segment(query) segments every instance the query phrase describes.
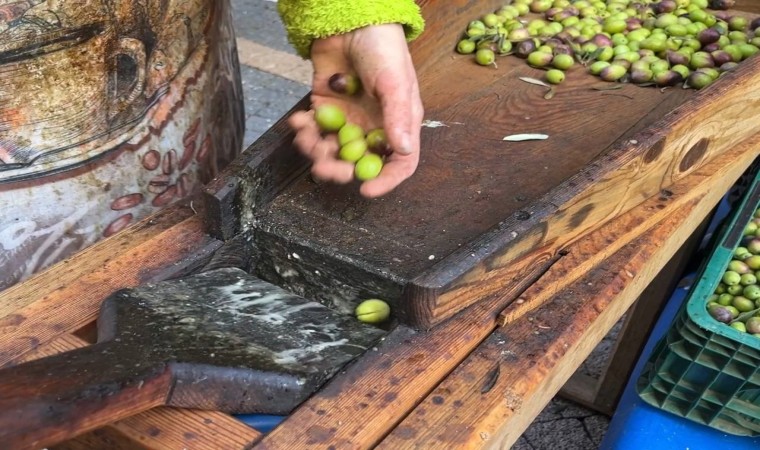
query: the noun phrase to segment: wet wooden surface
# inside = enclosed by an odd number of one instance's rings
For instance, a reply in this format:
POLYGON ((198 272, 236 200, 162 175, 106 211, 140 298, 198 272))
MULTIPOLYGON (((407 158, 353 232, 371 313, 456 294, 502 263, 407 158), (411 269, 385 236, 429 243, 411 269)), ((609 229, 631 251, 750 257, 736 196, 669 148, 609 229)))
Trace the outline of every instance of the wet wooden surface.
MULTIPOLYGON (((450 127, 424 130, 423 146, 428 149, 419 174, 391 197, 343 216, 350 194, 329 208, 320 203, 299 206, 316 221, 323 214, 341 214, 337 223, 349 236, 338 242, 353 244, 360 223, 373 225, 378 260, 388 261, 390 254, 418 239, 424 246, 397 267, 395 282, 406 289, 399 301, 408 323, 423 328, 449 318, 428 332, 403 325, 294 412, 282 425, 264 437, 222 413, 156 408, 60 444, 60 448, 314 448, 422 447, 445 444, 456 448, 510 446, 722 196, 731 184, 759 153, 757 139, 740 143, 756 131, 758 58, 703 93, 626 87, 616 93, 636 92, 634 98, 605 96, 585 85, 597 81, 572 74, 552 101, 540 99, 541 89, 511 79, 518 75, 537 75, 524 64, 500 64, 498 69, 471 66, 450 52, 456 34, 472 19, 502 2, 441 1, 420 1, 426 14, 439 10, 424 39, 413 44, 429 118, 450 123, 450 127), (429 207, 419 199, 432 197, 426 185, 437 194, 433 205, 459 218, 470 215, 462 230, 446 225, 447 234, 437 231, 444 217, 431 208, 431 220, 420 221, 416 210, 403 223, 410 232, 395 244, 385 245, 391 214, 429 207), (554 148, 554 142, 510 144, 507 158, 501 137, 540 123, 551 136, 564 136, 576 145, 554 148), (453 92, 440 73, 470 78, 468 92, 453 92), (597 128, 573 104, 605 112, 597 128), (503 186, 505 165, 512 167, 507 185, 518 175, 510 189, 503 186), (410 208, 400 209, 387 199, 402 198, 410 208), (610 106, 625 126, 607 117, 610 106), (531 180, 539 173, 549 181, 546 185, 531 180), (723 108, 729 101, 746 107, 723 108), (491 166, 480 165, 480 154, 491 166), (475 252, 475 265, 466 259, 475 252), (552 128, 559 121, 567 128, 552 128)), ((91 326, 103 298, 117 289, 181 275, 205 264, 222 242, 240 230, 235 220, 251 219, 251 209, 241 209, 241 198, 259 207, 287 197, 303 202, 314 197, 302 176, 306 168, 289 146, 291 136, 281 121, 253 147, 264 152, 236 162, 237 177, 216 179, 206 200, 210 213, 184 206, 169 209, 0 294, 0 366, 85 345, 74 333, 91 326), (272 176, 261 170, 271 163, 287 169, 272 176), (251 173, 261 189, 254 191, 242 181, 251 173), (281 158, 273 156, 285 145, 281 158)), ((285 221, 270 208, 262 214, 285 221)), ((303 223, 304 236, 313 237, 303 223)))
POLYGON ((476 66, 471 55, 461 56, 452 51, 467 22, 502 4, 497 1, 424 1, 419 2, 429 22, 425 35, 412 44, 427 119, 443 122, 447 126, 423 129, 421 161, 416 174, 388 196, 370 201, 359 197, 356 185, 338 186, 313 182, 297 159, 284 124, 278 123, 265 141, 266 151, 250 153, 246 172, 235 167, 211 188, 218 230, 233 229, 235 220, 262 230, 258 242, 269 266, 286 267, 293 277, 281 277, 272 267, 262 266, 258 275, 314 297, 332 298, 347 311, 365 294, 388 299, 402 323, 427 330, 520 276, 540 276, 572 241, 614 219, 692 172, 755 132, 760 106, 760 57, 751 59, 704 91, 624 85, 620 90, 594 90, 610 86, 576 63, 551 99, 544 99, 545 88, 520 81, 519 77, 542 78, 543 71, 529 67, 524 60, 511 56, 497 59, 498 68, 476 66), (544 133, 550 136, 544 141, 504 142, 503 136, 520 133, 544 133), (287 253, 309 254, 297 262, 288 261, 287 253), (288 170, 264 171, 269 166, 288 167, 288 170), (545 249, 540 255, 527 256, 537 247, 545 249), (268 197, 250 192, 277 192, 268 197), (313 277, 314 270, 330 276, 313 277))
MULTIPOLYGON (((497 319, 511 293, 485 299, 429 333, 399 326, 375 351, 369 352, 290 415, 282 425, 263 438, 254 431, 219 439, 219 448, 244 448, 258 443, 255 448, 310 448, 318 443, 343 448, 370 448, 378 444, 392 448, 453 442, 470 447, 512 443, 655 275, 758 153, 760 138, 738 146, 675 185, 668 196, 651 198, 632 211, 570 246, 567 254, 526 292, 535 296, 521 296, 522 305, 532 305, 521 312, 501 317, 505 325, 498 328, 497 319), (548 301, 534 302, 546 292, 554 293, 548 301), (585 270, 574 270, 581 263, 585 270), (507 395, 511 403, 501 401, 507 395)), ((218 413, 161 408, 126 419, 63 444, 60 448, 102 448, 103 443, 126 442, 138 448, 165 449, 182 442, 213 445, 213 434, 247 429, 233 417, 218 413)), ((66 315, 41 322, 39 337, 30 329, 25 335, 32 345, 21 348, 9 341, 0 341, 6 364, 82 346, 86 343, 69 332, 92 320, 98 308, 97 294, 87 295, 91 285, 83 282, 91 273, 81 273, 69 283, 80 295, 49 297, 44 289, 38 297, 29 292, 20 309, 42 311, 55 306, 76 310, 85 320, 66 315)), ((110 254, 104 250, 120 243, 134 265, 147 265, 145 253, 135 252, 133 247, 155 247, 170 235, 190 233, 199 223, 189 229, 186 215, 171 212, 176 225, 160 232, 148 233, 139 246, 121 234, 90 249, 91 262, 109 260, 110 254)), ((30 286, 52 286, 64 264, 30 279, 30 286)), ((17 317, 12 309, 5 312, 2 331, 6 333, 15 327, 8 322, 17 317)), ((181 262, 198 249, 188 245, 171 258, 181 262)), ((116 275, 119 269, 107 264, 92 273, 116 275)), ((122 278, 122 286, 140 282, 136 279, 122 278)), ((13 297, 11 292, 0 295, 0 304, 13 297)))

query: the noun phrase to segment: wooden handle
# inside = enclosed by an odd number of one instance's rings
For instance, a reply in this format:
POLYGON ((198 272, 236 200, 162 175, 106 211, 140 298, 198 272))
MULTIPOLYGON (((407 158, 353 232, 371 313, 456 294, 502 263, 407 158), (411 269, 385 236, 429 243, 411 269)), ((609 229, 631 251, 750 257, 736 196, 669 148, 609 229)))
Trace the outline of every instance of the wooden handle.
POLYGON ((60 442, 86 432, 165 403, 172 384, 172 376, 168 365, 162 363, 152 364, 146 363, 145 355, 139 360, 140 353, 133 350, 122 352, 110 341, 0 370, 0 438, 3 448, 22 449, 37 449, 60 442))

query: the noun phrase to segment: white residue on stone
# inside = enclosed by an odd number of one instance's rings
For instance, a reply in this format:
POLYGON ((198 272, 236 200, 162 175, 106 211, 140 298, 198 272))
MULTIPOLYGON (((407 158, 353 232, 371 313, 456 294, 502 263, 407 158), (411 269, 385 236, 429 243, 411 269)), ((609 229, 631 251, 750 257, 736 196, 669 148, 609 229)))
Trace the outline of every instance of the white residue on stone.
POLYGON ((348 340, 345 338, 339 340, 331 342, 323 342, 300 348, 290 349, 274 353, 273 358, 274 362, 284 365, 295 364, 307 357, 309 357, 310 362, 314 362, 316 358, 323 359, 317 355, 327 348, 342 346, 348 344, 348 340))
POLYGON ((433 254, 429 255, 428 259, 430 260, 434 260, 435 259, 435 255, 431 255, 433 254))

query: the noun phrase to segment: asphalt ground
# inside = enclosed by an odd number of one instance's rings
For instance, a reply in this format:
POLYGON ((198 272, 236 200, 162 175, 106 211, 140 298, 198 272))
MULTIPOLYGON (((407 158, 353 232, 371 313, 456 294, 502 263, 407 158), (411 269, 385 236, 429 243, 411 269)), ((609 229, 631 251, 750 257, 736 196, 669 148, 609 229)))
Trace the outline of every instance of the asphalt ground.
MULTIPOLYGON (((276 10, 276 0, 232 0, 245 100, 246 131, 243 145, 247 148, 304 96, 308 94, 311 69, 310 63, 297 56, 287 40, 285 32, 276 10)), ((610 421, 607 417, 556 396, 545 408, 514 446, 512 450, 590 450, 598 448, 610 421)), ((604 339, 579 370, 597 377, 603 369, 608 354, 613 345, 615 330, 604 339)))

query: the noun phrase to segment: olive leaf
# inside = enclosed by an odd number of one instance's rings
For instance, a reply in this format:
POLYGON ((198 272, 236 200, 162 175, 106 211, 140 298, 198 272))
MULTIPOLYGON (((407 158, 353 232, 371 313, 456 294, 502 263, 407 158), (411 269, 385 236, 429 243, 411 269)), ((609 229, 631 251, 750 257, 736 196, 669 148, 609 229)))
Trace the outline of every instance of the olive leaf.
POLYGON ((520 80, 531 84, 542 86, 549 88, 551 88, 552 87, 548 84, 540 80, 534 78, 528 77, 519 77, 520 80))
POLYGON ((548 139, 549 136, 545 134, 531 133, 525 134, 517 134, 505 136, 503 139, 505 141, 518 142, 522 141, 539 140, 543 140, 548 139))
POLYGON ((593 86, 592 89, 600 91, 614 90, 618 90, 623 88, 625 86, 622 84, 612 84, 614 85, 593 86))

